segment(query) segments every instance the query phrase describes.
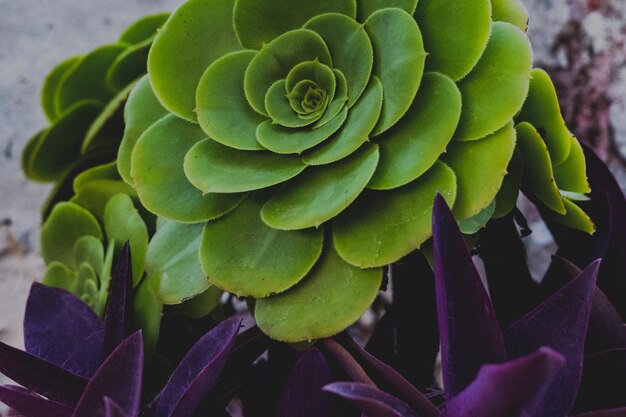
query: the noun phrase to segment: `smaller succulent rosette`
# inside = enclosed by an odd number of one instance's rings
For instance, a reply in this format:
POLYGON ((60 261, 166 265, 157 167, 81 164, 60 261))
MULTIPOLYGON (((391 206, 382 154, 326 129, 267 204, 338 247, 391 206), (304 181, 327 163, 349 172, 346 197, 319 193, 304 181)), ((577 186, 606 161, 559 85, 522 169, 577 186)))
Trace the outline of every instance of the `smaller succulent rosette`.
POLYGON ((261 329, 275 339, 294 342, 331 336, 357 320, 375 298, 382 281, 382 266, 398 261, 431 237, 431 216, 435 194, 439 191, 453 208, 455 217, 477 231, 494 215, 511 211, 510 196, 497 196, 504 183, 515 197, 522 182, 505 178, 516 148, 515 116, 520 112, 529 92, 533 55, 526 33, 527 13, 517 0, 437 1, 400 0, 389 3, 375 0, 307 1, 220 0, 188 0, 172 14, 155 39, 148 58, 148 76, 139 82, 131 94, 125 113, 126 133, 117 159, 122 177, 135 188, 144 207, 158 215, 180 223, 202 225, 198 259, 212 284, 236 295, 255 299, 255 316, 261 329))

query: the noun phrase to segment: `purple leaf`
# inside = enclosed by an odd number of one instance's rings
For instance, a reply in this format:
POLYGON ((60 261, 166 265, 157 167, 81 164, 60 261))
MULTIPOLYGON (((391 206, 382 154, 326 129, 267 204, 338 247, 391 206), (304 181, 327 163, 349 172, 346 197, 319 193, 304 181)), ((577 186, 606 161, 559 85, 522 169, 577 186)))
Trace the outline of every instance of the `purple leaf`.
POLYGON ((278 417, 325 417, 331 415, 331 404, 327 395, 322 392, 322 387, 332 382, 332 378, 330 366, 323 355, 318 349, 312 348, 305 353, 296 363, 289 376, 279 400, 278 417))
POLYGON ((47 397, 65 404, 74 405, 78 400, 87 383, 86 379, 75 375, 51 363, 25 352, 0 342, 0 372, 16 382, 29 389, 47 397))
POLYGON ((109 397, 105 396, 103 400, 104 404, 105 413, 105 417, 128 417, 127 415, 116 402, 109 397))
POLYGON ((329 352, 353 381, 375 386, 375 384, 357 361, 347 350, 333 339, 324 339, 323 342, 329 352))
POLYGON ((38 283, 34 283, 31 288, 27 302, 24 323, 24 339, 26 352, 52 363, 76 375, 87 378, 91 377, 100 364, 104 333, 104 325, 101 319, 84 303, 74 295, 62 289, 54 288, 38 283))
POLYGON ((349 401, 369 417, 420 417, 408 405, 397 398, 368 384, 352 382, 337 382, 325 386, 323 390, 339 396, 349 401))
POLYGON ((139 331, 130 336, 117 347, 98 369, 88 384, 77 406, 73 417, 102 417, 106 415, 104 397, 108 397, 116 403, 128 417, 136 417, 139 412, 142 380, 143 362, 143 341, 141 332, 139 331))
POLYGON ((580 414, 577 414, 571 417, 626 417, 626 408, 617 408, 614 409, 597 410, 580 414))
POLYGON ((237 317, 225 320, 206 334, 194 345, 183 359, 160 394, 155 409, 155 417, 185 417, 190 416, 214 386, 232 350, 241 325, 242 319, 237 317))
MULTIPOLYGON (((468 416, 493 417, 538 416, 537 412, 541 409, 549 387, 558 373, 565 363, 563 356, 549 348, 541 348, 536 352, 518 359, 498 364, 486 365, 482 367, 475 381, 468 387, 445 405, 441 417, 464 417, 468 416)), ((554 416, 564 416, 564 414, 550 414, 554 416)))
POLYGON ((575 410, 593 410, 602 408, 619 407, 626 407, 626 380, 624 377, 626 374, 626 349, 614 349, 588 356, 585 359, 583 367, 582 382, 580 386, 575 406, 575 410))
POLYGON ((491 302, 473 262, 455 219, 442 196, 436 195, 433 216, 433 236, 435 265, 436 294, 441 345, 443 375, 446 397, 450 400, 473 381, 481 366, 487 363, 496 363, 504 361, 506 356, 501 332, 491 302))
POLYGON ((105 331, 103 353, 103 358, 107 357, 131 332, 132 324, 132 269, 130 249, 129 243, 127 241, 124 245, 114 266, 106 307, 104 320, 105 324, 105 331))
POLYGON ((575 398, 582 372, 583 351, 597 274, 600 262, 596 261, 589 266, 576 278, 550 297, 536 308, 514 323, 505 332, 505 340, 509 358, 516 358, 534 351, 543 346, 548 346, 563 355, 568 363, 559 374, 551 386, 541 410, 536 417, 563 416, 568 412, 575 398))
POLYGON ((17 386, 5 385, 0 387, 0 400, 26 417, 71 417, 73 409, 66 405, 50 400, 44 398, 31 391, 17 386))

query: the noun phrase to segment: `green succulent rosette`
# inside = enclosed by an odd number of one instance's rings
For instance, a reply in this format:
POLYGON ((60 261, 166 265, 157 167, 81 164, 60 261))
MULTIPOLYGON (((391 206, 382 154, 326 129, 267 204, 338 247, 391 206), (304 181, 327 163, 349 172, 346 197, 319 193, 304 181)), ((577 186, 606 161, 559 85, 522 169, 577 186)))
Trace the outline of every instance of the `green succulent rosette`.
POLYGON ((199 263, 213 285, 242 297, 254 299, 254 315, 261 329, 276 340, 299 342, 333 335, 357 320, 375 298, 383 278, 382 267, 401 259, 431 237, 431 215, 435 193, 441 193, 461 222, 478 229, 493 216, 510 210, 503 186, 516 197, 523 180, 506 174, 516 159, 516 119, 530 91, 532 51, 525 32, 528 15, 517 0, 358 0, 321 1, 247 0, 189 0, 172 14, 154 41, 148 60, 148 75, 134 87, 125 110, 126 130, 117 160, 122 177, 135 188, 144 207, 160 216, 197 229, 199 263))
POLYGON ((25 146, 22 156, 23 171, 31 179, 44 182, 53 182, 57 185, 44 209, 46 215, 55 202, 69 198, 72 192, 72 180, 81 172, 89 168, 115 159, 124 128, 123 121, 123 106, 133 85, 146 71, 147 55, 157 30, 166 20, 169 14, 157 14, 144 17, 127 28, 115 43, 104 45, 84 55, 73 57, 57 65, 47 76, 41 93, 41 103, 43 111, 49 121, 49 126, 37 133, 25 146))

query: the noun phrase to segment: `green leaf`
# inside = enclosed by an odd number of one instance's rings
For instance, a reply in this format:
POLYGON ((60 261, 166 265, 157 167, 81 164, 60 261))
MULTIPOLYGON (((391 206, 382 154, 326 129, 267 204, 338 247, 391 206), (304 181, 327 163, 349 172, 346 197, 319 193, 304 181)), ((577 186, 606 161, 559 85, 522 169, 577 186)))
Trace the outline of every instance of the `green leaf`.
POLYGON ((401 9, 412 15, 415 12, 418 2, 417 0, 357 0, 357 11, 358 21, 363 22, 373 13, 380 9, 392 7, 401 9))
POLYGON ((585 158, 582 147, 576 138, 572 136, 569 156, 563 163, 553 166, 555 180, 558 187, 561 191, 565 191, 584 194, 589 193, 591 189, 587 179, 585 158))
MULTIPOLYGON (((311 124, 320 118, 328 103, 328 96, 323 93, 321 108, 313 109, 304 117, 296 112, 292 106, 291 101, 297 101, 302 102, 304 98, 298 100, 287 96, 286 91, 286 80, 279 80, 272 85, 267 92, 265 100, 265 107, 271 120, 265 120, 262 124, 269 124, 272 129, 283 130, 287 132, 292 132, 294 128, 304 127, 311 124)), ((315 91, 318 95, 319 89, 307 84, 315 84, 310 81, 304 81, 296 87, 295 93, 298 94, 301 90, 305 90, 305 96, 308 92, 315 91)), ((281 139, 280 142, 285 139, 281 139)))
POLYGON ((55 97, 61 82, 74 68, 83 57, 77 56, 68 59, 60 63, 46 76, 42 90, 41 97, 41 104, 44 112, 49 121, 54 122, 60 115, 55 106, 55 97))
POLYGON ((337 85, 335 93, 332 99, 323 115, 312 127, 315 129, 322 127, 336 117, 346 105, 348 98, 348 89, 347 82, 344 75, 338 69, 333 69, 337 85))
POLYGON ((152 41, 148 40, 143 43, 135 45, 129 47, 116 58, 109 68, 106 75, 106 82, 110 89, 114 91, 120 91, 146 73, 147 69, 147 63, 148 54, 152 41))
POLYGON ((476 233, 480 231, 487 223, 492 217, 495 211, 496 205, 496 199, 487 206, 475 215, 473 216, 459 221, 459 225, 460 229, 463 234, 471 235, 476 233))
POLYGON ((97 220, 90 212, 75 204, 67 202, 61 202, 54 207, 50 215, 41 228, 41 252, 46 265, 54 261, 59 261, 73 269, 77 267, 74 260, 74 246, 77 241, 84 236, 88 235, 93 236, 99 239, 103 239, 102 231, 97 220))
POLYGON ((115 242, 113 239, 109 239, 107 248, 105 252, 105 258, 103 267, 99 274, 99 286, 97 289, 97 295, 92 298, 93 302, 93 308, 99 316, 103 317, 108 297, 112 273, 112 270, 115 252, 115 242))
POLYGON ((259 143, 269 150, 279 154, 299 154, 308 149, 310 149, 326 140, 337 131, 340 129, 347 117, 348 109, 344 107, 338 115, 322 126, 318 128, 310 129, 306 127, 298 129, 287 128, 274 124, 268 120, 259 125, 257 129, 257 139, 259 143))
POLYGON ((268 43, 278 36, 290 30, 299 28, 312 17, 325 13, 337 13, 344 14, 352 18, 356 17, 356 0, 318 0, 314 1, 304 0, 274 0, 270 2, 261 0, 237 0, 234 12, 234 24, 237 35, 244 47, 252 49, 261 49, 263 45, 268 43))
POLYGON ((467 75, 474 67, 485 50, 491 28, 491 5, 489 0, 438 0, 436 1, 419 1, 414 16, 422 32, 429 56, 427 62, 427 70, 442 72, 456 81, 467 75))
POLYGON ((232 26, 234 0, 188 0, 174 12, 157 35, 149 53, 148 62, 148 70, 155 93, 165 108, 182 118, 192 121, 196 120, 195 107, 195 96, 199 81, 208 66, 217 59, 227 53, 242 49, 232 26))
POLYGON ((296 286, 286 292, 256 301, 255 318, 260 329, 274 339, 285 342, 293 342, 310 341, 332 336, 340 332, 356 321, 367 309, 374 300, 382 282, 382 269, 359 269, 345 262, 336 252, 331 243, 327 244, 322 256, 313 270, 296 286))
POLYGON ((169 113, 160 103, 152 90, 149 77, 145 75, 134 87, 129 96, 124 111, 125 131, 118 152, 117 161, 119 173, 126 182, 132 185, 134 181, 131 175, 131 155, 137 141, 144 132, 154 123, 169 113))
POLYGON ((395 124, 408 110, 414 98, 420 84, 424 68, 426 54, 420 30, 411 15, 400 9, 391 8, 380 10, 369 16, 364 26, 372 42, 374 54, 374 73, 382 83, 384 97, 381 115, 373 134, 379 135, 395 124))
POLYGON ((349 206, 363 190, 372 176, 378 163, 379 157, 378 146, 369 144, 361 150, 347 158, 333 164, 319 167, 312 167, 288 183, 275 194, 263 207, 261 211, 261 216, 264 222, 271 227, 283 230, 305 229, 311 227, 318 227, 325 222, 333 218, 349 206))
POLYGON ((341 129, 328 139, 315 148, 304 152, 302 159, 307 165, 319 165, 328 164, 340 160, 360 148, 362 144, 368 141, 369 134, 376 125, 382 107, 383 95, 382 86, 377 77, 373 76, 365 91, 355 105, 349 110, 347 119, 341 129))
POLYGON ((150 241, 146 261, 146 272, 150 275, 159 277, 157 295, 164 304, 178 304, 205 291, 211 285, 202 269, 199 259, 199 251, 202 234, 204 227, 204 223, 190 224, 183 224, 165 220, 159 227, 156 233, 150 241))
POLYGON ((522 122, 517 127, 518 145, 524 160, 524 166, 523 183, 524 187, 530 191, 542 202, 550 209, 561 214, 565 214, 565 206, 554 177, 552 163, 544 141, 534 126, 526 122, 522 122))
POLYGON ((189 182, 183 169, 185 154, 197 143, 206 138, 206 134, 196 125, 180 119, 173 115, 169 115, 158 121, 141 136, 132 154, 131 175, 135 182, 135 188, 143 205, 152 212, 158 215, 181 222, 191 223, 204 221, 218 217, 233 209, 243 197, 242 195, 204 194, 189 182))
POLYGON ((505 216, 512 211, 516 204, 521 186, 524 167, 524 163, 523 158, 518 146, 515 150, 507 168, 507 173, 503 180, 502 185, 496 196, 496 207, 493 216, 495 218, 500 218, 505 216))
POLYGON ((117 170, 116 162, 111 162, 111 163, 95 166, 83 171, 73 179, 73 187, 74 192, 83 188, 87 184, 92 181, 105 179, 110 180, 121 180, 117 170))
POLYGON ((163 25, 169 17, 169 13, 158 13, 145 16, 133 23, 123 31, 119 38, 119 42, 127 43, 133 45, 141 43, 152 38, 163 25))
POLYGON ((134 205, 132 200, 127 194, 117 194, 110 198, 104 210, 104 228, 106 236, 109 240, 113 239, 116 243, 116 253, 119 253, 126 241, 129 241, 131 254, 133 285, 138 285, 144 272, 145 259, 148 246, 148 232, 146 226, 134 205))
POLYGON ((312 229, 293 231, 283 231, 270 228, 261 220, 260 211, 267 199, 262 195, 257 193, 249 196, 238 208, 228 215, 206 224, 200 250, 200 258, 202 266, 211 283, 224 290, 240 296, 264 297, 287 290, 301 280, 311 269, 321 254, 324 238, 322 229, 312 229))
MULTIPOLYGON (((252 59, 245 73, 244 86, 245 95, 250 105, 257 113, 267 116, 265 105, 265 96, 270 87, 277 81, 286 78, 293 67, 302 62, 317 60, 321 63, 330 66, 332 62, 328 48, 319 34, 307 29, 298 29, 283 34, 262 48, 252 59)), ((238 4, 243 2, 239 0, 238 4)))
POLYGON ((161 320, 163 313, 163 305, 156 295, 154 290, 155 284, 155 278, 148 275, 141 283, 137 289, 133 299, 133 315, 135 327, 141 329, 144 341, 144 348, 147 360, 152 354, 156 348, 159 337, 161 320))
POLYGON ((37 149, 40 145, 43 139, 47 133, 49 129, 47 128, 38 132, 29 139, 25 145, 22 151, 21 158, 21 167, 26 177, 32 180, 37 181, 41 181, 42 179, 38 177, 34 168, 32 164, 36 154, 37 149))
POLYGON ((212 139, 229 147, 242 150, 260 150, 264 148, 256 141, 256 132, 257 126, 266 119, 256 113, 250 106, 244 94, 243 82, 246 69, 256 53, 252 51, 238 51, 223 56, 210 65, 202 77, 199 84, 196 97, 198 112, 198 120, 201 127, 212 139))
POLYGON ((595 233, 596 229, 593 222, 583 210, 567 198, 563 199, 565 210, 565 214, 559 214, 553 211, 549 211, 545 213, 547 217, 567 227, 591 234, 595 233))
POLYGON ((85 235, 76 241, 73 248, 73 255, 76 265, 80 265, 86 263, 92 267, 94 271, 102 271, 104 264, 104 251, 103 242, 99 238, 89 235, 85 235))
POLYGON ((456 195, 456 179, 453 171, 443 163, 437 162, 425 175, 403 187, 385 191, 366 191, 350 207, 334 220, 332 234, 335 246, 341 257, 351 264, 363 268, 383 266, 396 261, 416 249, 431 236, 432 210, 436 192, 442 193, 449 205, 454 202, 456 195))
POLYGON ((110 198, 117 194, 121 193, 135 196, 135 191, 132 187, 120 180, 99 179, 90 181, 76 189, 75 195, 69 200, 73 203, 79 205, 88 210, 99 220, 103 222, 105 207, 110 198))
POLYGON ((565 161, 569 156, 572 142, 572 135, 569 131, 561 114, 557 95, 553 84, 549 76, 544 70, 538 69, 533 69, 531 73, 530 87, 527 98, 521 111, 515 120, 529 122, 541 133, 548 148, 553 165, 559 165, 565 161))
POLYGON ((209 138, 198 143, 190 149, 185 158, 184 166, 187 177, 192 184, 204 193, 239 193, 263 188, 278 184, 294 177, 304 170, 306 166, 296 157, 288 155, 279 155, 263 151, 242 151, 233 149, 220 144, 209 138))
POLYGON ((395 188, 406 184, 420 177, 434 164, 445 150, 453 136, 461 113, 461 95, 454 82, 445 75, 437 73, 426 73, 423 78, 421 87, 409 111, 394 127, 377 138, 376 142, 380 147, 380 162, 368 188, 383 190, 395 188))
POLYGON ((113 97, 114 92, 108 88, 105 80, 108 69, 114 61, 126 48, 128 44, 117 44, 106 45, 98 48, 81 59, 63 79, 60 83, 55 98, 55 109, 60 115, 80 101, 90 99, 98 101, 104 104, 113 97))
POLYGON ((484 53, 476 66, 469 75, 459 82, 463 103, 463 110, 458 128, 454 138, 461 140, 472 140, 479 139, 496 131, 504 126, 521 109, 529 89, 530 72, 532 67, 532 53, 530 43, 524 32, 509 23, 497 22, 492 24, 492 34, 484 53))
POLYGON ((78 296, 81 296, 75 292, 75 287, 77 279, 76 272, 68 268, 64 263, 58 261, 54 261, 47 264, 45 274, 42 282, 47 285, 58 288, 64 289, 73 293, 78 296))
POLYGON ((341 14, 323 14, 313 18, 306 23, 303 28, 312 30, 319 34, 325 41, 331 56, 334 68, 339 70, 346 78, 348 89, 348 106, 351 107, 359 98, 365 89, 369 81, 373 66, 373 49, 368 35, 363 26, 359 24, 349 17, 341 14))
POLYGON ((170 314, 183 315, 195 319, 200 319, 209 315, 220 303, 223 291, 214 286, 211 286, 200 294, 192 298, 185 301, 181 304, 172 307, 169 311, 170 314))
POLYGON ((523 4, 521 0, 491 0, 492 8, 492 17, 493 21, 501 21, 510 23, 516 26, 523 31, 527 31, 528 27, 528 21, 529 19, 528 12, 523 4))
POLYGON ((516 135, 512 122, 508 124, 493 134, 478 141, 458 142, 451 142, 443 159, 453 170, 457 177, 457 196, 453 209, 454 216, 458 219, 464 219, 476 215, 494 200, 502 184, 507 168, 515 147, 516 135))

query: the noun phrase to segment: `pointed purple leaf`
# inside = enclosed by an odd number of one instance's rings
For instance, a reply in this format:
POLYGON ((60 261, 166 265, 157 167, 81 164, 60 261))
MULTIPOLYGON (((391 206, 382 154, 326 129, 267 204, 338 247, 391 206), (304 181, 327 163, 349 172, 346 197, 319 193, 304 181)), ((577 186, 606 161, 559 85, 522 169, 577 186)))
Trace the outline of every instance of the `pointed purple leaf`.
POLYGON ((596 260, 577 277, 550 297, 536 308, 514 323, 505 332, 505 341, 509 358, 517 358, 534 351, 543 346, 548 346, 563 355, 568 362, 550 387, 541 411, 535 417, 563 416, 568 412, 574 401, 582 373, 583 351, 597 274, 600 262, 596 260))
POLYGON ((73 409, 70 407, 61 403, 43 398, 34 392, 17 386, 8 385, 0 386, 0 401, 22 414, 25 417, 71 417, 73 409))
POLYGON ((128 241, 124 245, 114 266, 106 307, 104 320, 105 324, 105 331, 103 353, 103 358, 107 357, 130 333, 132 328, 132 269, 130 247, 128 241))
MULTIPOLYGON (((493 365, 486 365, 482 367, 475 381, 468 387, 445 405, 441 417, 483 416, 490 417, 536 416, 537 411, 541 409, 543 401, 552 382, 565 363, 563 356, 549 348, 541 348, 536 352, 515 360, 493 365)), ((554 417, 565 414, 550 414, 554 417)))
POLYGON ((72 405, 76 404, 87 384, 87 380, 71 373, 51 363, 25 352, 0 342, 0 372, 21 385, 44 396, 62 403, 72 405))
POLYGON ((322 417, 331 416, 331 406, 328 395, 322 392, 322 387, 332 382, 332 376, 330 367, 326 359, 318 349, 312 348, 302 355, 302 356, 296 363, 289 376, 279 399, 278 413, 278 417, 322 417))
POLYGON ((129 417, 116 402, 110 398, 105 396, 103 400, 104 404, 105 413, 105 417, 129 417))
POLYGON ((143 341, 141 332, 139 331, 130 336, 115 349, 97 370, 87 386, 77 406, 73 417, 105 417, 104 397, 108 397, 117 403, 128 417, 136 417, 139 412, 142 382, 143 362, 143 341))
POLYGON ((501 332, 490 299, 472 260, 456 221, 442 196, 436 195, 433 216, 433 233, 436 295, 441 344, 443 376, 446 396, 450 400, 473 381, 481 366, 488 363, 496 363, 504 361, 506 356, 501 332))
POLYGON ((598 410, 577 414, 571 417, 626 417, 626 407, 622 408, 598 410))
POLYGON ((225 320, 202 337, 190 350, 173 373, 170 379, 159 396, 155 409, 155 417, 189 417, 214 386, 232 350, 241 325, 242 319, 238 317, 225 320))
POLYGON ((349 401, 365 414, 371 417, 421 417, 412 410, 408 405, 397 398, 368 384, 349 382, 337 382, 325 386, 323 390, 330 393, 337 395, 349 401))
POLYGON ((101 319, 81 300, 67 291, 37 283, 33 283, 27 301, 24 323, 24 339, 26 352, 52 363, 76 375, 87 378, 91 377, 100 364, 104 333, 104 325, 101 319))
POLYGON ((582 380, 574 408, 577 410, 594 410, 603 408, 626 407, 626 380, 623 375, 626 375, 626 349, 614 349, 585 357, 583 368, 582 380))

